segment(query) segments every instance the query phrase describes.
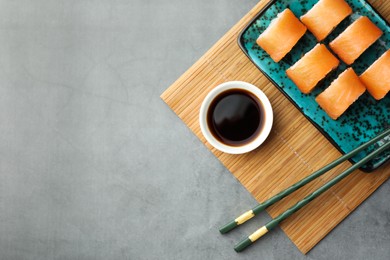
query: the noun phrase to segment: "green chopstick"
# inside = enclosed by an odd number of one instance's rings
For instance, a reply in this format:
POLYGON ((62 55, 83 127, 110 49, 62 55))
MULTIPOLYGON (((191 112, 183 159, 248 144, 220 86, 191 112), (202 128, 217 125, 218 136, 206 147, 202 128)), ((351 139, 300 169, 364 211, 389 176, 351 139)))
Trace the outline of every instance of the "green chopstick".
POLYGON ((262 211, 266 208, 272 205, 300 188, 313 180, 317 178, 336 166, 357 154, 371 145, 375 143, 389 135, 390 135, 390 128, 385 131, 369 141, 361 145, 355 149, 332 162, 296 183, 272 197, 265 201, 259 204, 250 210, 244 213, 235 219, 231 221, 219 229, 222 234, 226 233, 249 220, 262 211))
POLYGON ((333 186, 344 178, 363 165, 381 153, 390 148, 390 141, 388 141, 365 157, 358 162, 352 165, 352 166, 312 193, 278 216, 256 231, 251 235, 243 240, 234 247, 236 252, 240 252, 256 241, 261 237, 274 228, 282 221, 306 205, 311 201, 333 186))

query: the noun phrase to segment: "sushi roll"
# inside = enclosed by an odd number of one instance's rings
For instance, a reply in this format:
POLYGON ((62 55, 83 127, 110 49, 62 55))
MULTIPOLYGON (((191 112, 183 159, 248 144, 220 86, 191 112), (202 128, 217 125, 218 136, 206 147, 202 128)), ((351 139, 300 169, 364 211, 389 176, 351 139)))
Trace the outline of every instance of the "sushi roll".
POLYGON ((316 101, 320 106, 331 118, 335 120, 341 116, 365 91, 366 89, 364 85, 356 74, 352 68, 349 68, 342 73, 341 73, 337 79, 333 81, 329 87, 319 95, 317 96, 316 101))
POLYGON ((369 93, 377 100, 383 99, 390 90, 390 50, 387 50, 384 54, 369 67, 360 77, 360 78, 365 85, 369 93))
POLYGON ((284 11, 278 14, 277 18, 274 19, 269 26, 258 38, 256 42, 263 49, 268 53, 275 62, 279 62, 287 53, 289 53, 299 40, 305 33, 307 29, 294 14, 290 9, 285 9, 284 11))
POLYGON ((318 83, 320 81, 335 68, 339 65, 339 60, 327 49, 325 45, 321 44, 317 44, 314 48, 307 53, 298 61, 286 71, 287 76, 296 84, 300 91, 306 94, 310 93, 312 90, 318 83))
POLYGON ((300 17, 301 21, 305 24, 309 31, 315 36, 318 41, 324 40, 333 30, 342 21, 352 13, 351 7, 343 0, 321 0, 316 4, 304 15, 300 17))
POLYGON ((362 16, 353 23, 342 33, 335 39, 329 44, 331 48, 346 64, 350 65, 368 48, 376 41, 380 38, 383 33, 368 17, 362 16))

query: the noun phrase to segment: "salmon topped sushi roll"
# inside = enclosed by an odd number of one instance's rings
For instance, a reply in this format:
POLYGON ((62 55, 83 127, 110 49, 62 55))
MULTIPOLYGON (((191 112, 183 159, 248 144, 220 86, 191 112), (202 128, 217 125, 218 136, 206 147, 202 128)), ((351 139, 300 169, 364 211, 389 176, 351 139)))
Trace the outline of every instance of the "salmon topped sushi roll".
POLYGON ((360 78, 365 85, 369 93, 377 100, 379 100, 386 96, 386 95, 390 90, 390 50, 387 50, 384 54, 369 67, 360 77, 360 78))
POLYGON ((367 49, 376 41, 380 38, 383 33, 368 17, 362 16, 353 23, 342 33, 335 39, 329 44, 331 48, 346 64, 350 65, 367 49))
POLYGON ((305 33, 307 29, 294 14, 290 9, 285 9, 284 11, 278 14, 277 18, 274 19, 269 26, 258 38, 256 42, 263 49, 268 53, 275 62, 279 62, 287 53, 289 53, 299 40, 305 33))
POLYGON ((315 36, 318 41, 322 41, 332 32, 335 27, 339 24, 348 16, 352 13, 352 8, 343 0, 321 0, 316 4, 304 15, 300 17, 301 21, 305 24, 309 31, 315 36))
POLYGON ((341 73, 337 79, 333 81, 329 87, 323 92, 317 96, 316 101, 320 106, 331 118, 335 120, 341 116, 365 91, 366 89, 364 85, 356 74, 352 68, 349 68, 342 73, 341 73))
POLYGON ((314 48, 307 53, 298 61, 286 71, 287 76, 296 84, 300 91, 306 94, 310 93, 315 86, 324 78, 335 68, 339 65, 339 60, 327 49, 325 45, 321 44, 317 44, 314 48))

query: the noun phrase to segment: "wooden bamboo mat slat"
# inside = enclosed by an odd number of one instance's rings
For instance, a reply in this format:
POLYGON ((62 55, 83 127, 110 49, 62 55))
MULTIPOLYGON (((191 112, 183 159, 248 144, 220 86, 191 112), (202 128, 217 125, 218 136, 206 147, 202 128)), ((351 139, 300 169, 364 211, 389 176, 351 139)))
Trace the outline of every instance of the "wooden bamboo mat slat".
MULTIPOLYGON (((189 69, 160 96, 168 105, 230 171, 258 201, 263 201, 308 175, 322 166, 338 158, 341 154, 319 132, 266 78, 248 59, 239 48, 236 41, 239 33, 245 26, 265 5, 268 1, 261 1, 247 14, 189 69), (275 122, 271 134, 265 143, 258 149, 250 153, 242 155, 230 155, 217 151, 208 144, 201 133, 198 118, 199 109, 202 101, 209 91, 219 84, 231 80, 241 80, 249 82, 261 88, 269 98, 274 109, 275 122)), ((390 177, 390 164, 387 164, 372 174, 368 174, 358 171, 348 177, 282 223, 281 228, 299 249, 302 253, 306 253, 312 248, 383 183, 390 177)), ((268 209, 268 212, 273 218, 322 185, 343 170, 351 165, 348 161, 268 209)), ((390 15, 390 1, 370 1, 377 10, 389 21, 390 15)))

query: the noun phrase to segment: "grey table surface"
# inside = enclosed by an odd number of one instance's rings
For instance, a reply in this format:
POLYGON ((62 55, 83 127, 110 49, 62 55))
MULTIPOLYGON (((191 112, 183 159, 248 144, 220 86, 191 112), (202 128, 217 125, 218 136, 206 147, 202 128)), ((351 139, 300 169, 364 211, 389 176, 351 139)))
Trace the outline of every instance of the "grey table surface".
POLYGON ((321 242, 307 256, 303 256, 279 228, 242 254, 236 254, 232 248, 235 243, 270 218, 266 213, 225 237, 219 234, 217 228, 230 218, 256 204, 250 195, 164 103, 158 96, 172 83, 246 13, 256 4, 256 0, 99 0, 94 1, 74 0, 55 1, 51 0, 0 0, 0 259, 390 259, 390 209, 389 202, 390 186, 387 182, 321 242))

